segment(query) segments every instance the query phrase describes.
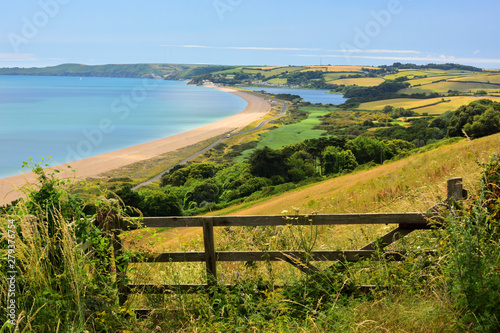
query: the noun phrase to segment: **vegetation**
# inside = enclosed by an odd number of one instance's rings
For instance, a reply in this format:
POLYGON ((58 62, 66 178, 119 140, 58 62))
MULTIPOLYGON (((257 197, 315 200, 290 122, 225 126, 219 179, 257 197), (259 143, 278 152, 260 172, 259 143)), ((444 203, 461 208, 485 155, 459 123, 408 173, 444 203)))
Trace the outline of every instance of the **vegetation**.
MULTIPOLYGON (((397 64, 375 68, 349 66, 249 67, 185 65, 139 65, 135 68, 119 67, 84 68, 68 64, 68 75, 96 71, 100 76, 145 74, 180 79, 193 78, 193 84, 211 80, 231 84, 239 82, 324 87, 347 94, 351 101, 342 106, 312 105, 292 95, 276 96, 291 102, 288 114, 256 133, 232 137, 194 162, 172 168, 159 182, 133 192, 131 185, 148 177, 145 170, 156 173, 198 150, 198 146, 108 175, 98 187, 62 182, 38 165, 32 166, 39 183, 26 190, 26 198, 0 209, 1 251, 9 255, 9 237, 15 227, 17 278, 16 283, 17 331, 108 331, 112 332, 173 331, 185 332, 246 331, 322 332, 327 331, 460 331, 495 332, 500 329, 498 304, 500 300, 498 231, 500 163, 498 156, 498 136, 483 137, 500 132, 500 104, 489 95, 487 99, 471 96, 479 92, 456 89, 436 98, 442 91, 411 90, 436 85, 484 83, 490 73, 457 64, 416 66, 397 64), (391 262, 382 256, 352 264, 338 262, 315 275, 304 275, 285 263, 220 263, 219 280, 237 285, 236 289, 215 288, 208 294, 187 295, 181 292, 161 295, 136 294, 123 304, 118 301, 118 289, 125 272, 130 280, 154 284, 198 283, 206 277, 203 265, 135 264, 129 259, 140 249, 150 252, 167 250, 198 251, 204 246, 196 233, 186 236, 182 230, 165 230, 156 234, 147 229, 125 234, 122 238, 126 251, 118 257, 110 244, 117 239, 113 233, 93 221, 108 209, 127 217, 217 214, 357 213, 370 212, 425 211, 442 200, 444 179, 463 175, 470 198, 441 211, 432 231, 416 232, 390 247, 390 251, 405 253, 404 262, 391 262), (157 310, 147 318, 136 319, 131 309, 152 307, 157 310), (342 86, 339 80, 358 80, 373 79, 373 86, 342 86), (357 285, 378 285, 368 294, 359 293, 357 285), (284 288, 272 287, 283 282, 284 288), (464 133, 473 141, 462 139, 464 133)), ((389 231, 387 226, 343 226, 295 229, 288 227, 221 228, 217 232, 217 251, 268 250, 357 249, 389 231)), ((2 268, 1 308, 7 308, 9 272, 2 268)), ((13 331, 4 315, 2 331, 13 331)), ((1 257, 0 268, 9 264, 7 255, 1 257)))
MULTIPOLYGON (((111 244, 113 235, 93 223, 95 216, 85 214, 86 204, 80 197, 67 192, 66 182, 56 179, 55 173, 47 174, 41 164, 28 165, 37 176, 37 184, 25 189, 27 199, 3 208, 0 218, 0 250, 2 254, 0 258, 1 293, 2 323, 2 332, 53 332, 112 331, 124 329, 134 324, 135 318, 129 307, 120 305, 118 301, 117 284, 120 278, 115 272, 127 273, 128 258, 132 253, 127 251, 120 257, 114 256, 111 244)), ((113 207, 119 210, 119 206, 107 201, 101 200, 96 203, 100 209, 106 210, 113 207)))
POLYGON ((448 136, 464 136, 464 132, 472 138, 477 138, 488 135, 494 134, 500 132, 500 103, 485 99, 482 99, 460 107, 452 116, 448 130, 448 136))
MULTIPOLYGON (((16 264, 19 271, 16 293, 19 317, 14 326, 20 331, 54 332, 54 324, 59 331, 180 331, 236 331, 251 328, 257 331, 299 331, 312 332, 361 330, 416 331, 452 331, 497 332, 500 326, 497 304, 500 300, 499 254, 497 217, 499 212, 498 181, 500 177, 500 159, 494 157, 489 164, 481 166, 483 171, 477 193, 471 190, 468 201, 453 204, 453 212, 443 210, 434 230, 418 234, 395 246, 391 251, 405 253, 405 261, 393 262, 382 257, 349 264, 335 264, 331 270, 320 271, 315 275, 303 275, 296 270, 264 263, 222 267, 222 278, 237 284, 235 289, 216 288, 209 294, 148 296, 140 293, 121 306, 117 301, 118 296, 113 274, 108 274, 106 258, 113 258, 108 246, 109 236, 90 222, 91 218, 82 213, 85 203, 64 191, 64 185, 38 167, 34 168, 40 176, 40 186, 29 191, 29 199, 12 207, 2 217, 2 251, 7 251, 10 226, 16 227, 16 264), (157 309, 153 315, 137 320, 130 309, 147 304, 157 309), (58 243, 49 238, 45 222, 52 216, 57 216, 54 232, 59 235, 58 243), (355 285, 370 284, 380 286, 367 294, 357 292, 355 285), (35 224, 38 237, 34 235, 29 212, 40 218, 35 224), (284 282, 286 287, 274 288, 276 282, 284 282), (93 243, 92 247, 86 247, 87 241, 93 243), (430 256, 429 251, 435 251, 435 256, 430 256), (40 206, 41 210, 27 208, 40 206), (58 268, 59 274, 51 275, 58 268), (47 257, 41 249, 46 249, 47 257)), ((295 229, 287 226, 281 228, 269 227, 246 229, 222 228, 218 248, 231 252, 248 243, 259 249, 294 249, 307 251, 323 243, 321 234, 330 232, 309 227, 295 229)), ((186 267, 186 271, 170 272, 178 282, 198 271, 186 267)), ((205 177, 217 170, 205 165, 191 171, 205 177)), ((369 238, 361 233, 357 238, 346 237, 344 241, 352 246, 369 238)), ((155 276, 154 271, 127 271, 130 277, 155 276)), ((4 317, 4 331, 9 331, 8 317, 4 317)), ((196 244, 189 243, 183 246, 190 248, 196 244)), ((2 302, 8 299, 4 293, 2 302)), ((343 230, 335 229, 336 235, 343 230)))

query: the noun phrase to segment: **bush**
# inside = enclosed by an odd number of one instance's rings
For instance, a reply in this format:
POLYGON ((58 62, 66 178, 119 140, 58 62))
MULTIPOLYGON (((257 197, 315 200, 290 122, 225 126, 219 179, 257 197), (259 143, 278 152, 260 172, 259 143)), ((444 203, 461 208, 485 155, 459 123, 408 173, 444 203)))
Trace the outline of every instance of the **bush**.
POLYGON ((441 241, 443 253, 441 258, 445 258, 445 273, 450 289, 450 294, 456 305, 463 313, 462 323, 469 326, 472 322, 475 331, 486 332, 498 332, 500 328, 500 272, 500 248, 499 243, 500 227, 498 216, 500 209, 500 181, 500 166, 499 159, 495 158, 486 168, 480 193, 466 206, 462 207, 456 206, 457 212, 448 216, 445 230, 441 241))
MULTIPOLYGON (((93 221, 96 216, 87 216, 83 215, 84 201, 65 190, 67 182, 56 178, 57 170, 48 175, 40 164, 29 166, 37 177, 37 183, 29 188, 25 188, 27 198, 10 207, 9 212, 0 216, 0 251, 5 254, 0 257, 0 308, 5 309, 15 301, 15 325, 8 324, 14 317, 7 317, 7 310, 1 313, 2 332, 12 331, 19 332, 70 332, 97 331, 101 332, 122 330, 133 326, 134 317, 128 308, 118 303, 117 275, 111 273, 112 269, 126 273, 129 253, 125 253, 119 258, 114 256, 111 244, 111 234, 97 228, 93 221), (8 261, 7 253, 16 259, 8 261), (10 271, 14 271, 18 274, 13 275, 10 271)), ((101 208, 111 203, 106 199, 97 203, 101 208)), ((113 204, 113 209, 122 210, 118 205, 113 204)))

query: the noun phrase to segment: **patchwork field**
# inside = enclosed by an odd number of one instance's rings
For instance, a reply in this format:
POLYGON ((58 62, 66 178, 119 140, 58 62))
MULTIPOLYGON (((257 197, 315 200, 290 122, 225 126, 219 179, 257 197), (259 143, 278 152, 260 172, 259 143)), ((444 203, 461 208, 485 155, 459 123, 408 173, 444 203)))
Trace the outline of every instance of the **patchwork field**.
POLYGON ((435 83, 438 81, 453 79, 461 78, 462 76, 463 75, 456 76, 458 75, 445 75, 443 76, 432 76, 424 78, 413 79, 409 81, 408 81, 413 87, 417 85, 422 85, 422 86, 430 84, 435 83))
POLYGON ((361 72, 363 68, 372 69, 378 69, 378 67, 364 66, 343 66, 341 65, 333 66, 327 65, 329 66, 305 66, 310 70, 321 70, 327 72, 361 72))
MULTIPOLYGON (((426 84, 422 89, 440 93, 445 93, 451 90, 456 90, 460 92, 468 92, 473 93, 479 90, 492 91, 500 91, 500 85, 491 84, 485 83, 461 82, 457 80, 452 81, 443 81, 434 83, 426 84)), ((403 91, 409 93, 418 92, 417 87, 403 91)))
POLYGON ((393 74, 388 75, 384 76, 384 79, 389 80, 393 80, 400 77, 409 76, 409 77, 416 76, 425 76, 429 77, 433 76, 446 75, 447 73, 446 71, 442 70, 400 70, 399 73, 393 74))
MULTIPOLYGON (((471 96, 454 96, 442 98, 443 97, 428 99, 417 99, 403 98, 370 102, 361 104, 357 109, 364 110, 381 110, 384 106, 389 105, 396 107, 402 107, 406 109, 413 109, 418 113, 441 114, 449 110, 455 111, 460 105, 468 104, 473 101, 484 98, 485 97, 471 96)), ((490 99, 496 101, 500 101, 500 97, 487 97, 490 99)))
POLYGON ((463 76, 462 76, 458 78, 451 79, 451 81, 468 81, 485 83, 489 83, 500 84, 500 74, 477 74, 479 75, 463 76))
POLYGON ((332 84, 344 85, 349 86, 349 85, 366 86, 375 86, 385 81, 384 79, 380 78, 347 78, 343 79, 338 79, 330 81, 327 81, 327 83, 332 84))

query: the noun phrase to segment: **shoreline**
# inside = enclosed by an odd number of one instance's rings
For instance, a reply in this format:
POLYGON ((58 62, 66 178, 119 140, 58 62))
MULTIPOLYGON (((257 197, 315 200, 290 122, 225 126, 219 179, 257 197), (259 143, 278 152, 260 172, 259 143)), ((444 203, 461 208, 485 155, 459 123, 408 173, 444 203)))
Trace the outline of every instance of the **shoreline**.
MULTIPOLYGON (((49 169, 57 169, 61 171, 57 178, 72 178, 83 179, 91 177, 96 177, 103 173, 143 160, 147 160, 172 151, 230 132, 239 131, 251 123, 261 118, 271 110, 271 106, 268 100, 251 93, 230 88, 209 86, 235 95, 245 100, 248 104, 242 112, 211 124, 182 133, 115 151, 52 167, 49 169), (69 164, 72 169, 67 169, 69 164), (70 170, 76 170, 75 174, 70 170)), ((19 189, 28 183, 33 182, 36 177, 31 172, 0 179, 0 207, 23 196, 19 189)))

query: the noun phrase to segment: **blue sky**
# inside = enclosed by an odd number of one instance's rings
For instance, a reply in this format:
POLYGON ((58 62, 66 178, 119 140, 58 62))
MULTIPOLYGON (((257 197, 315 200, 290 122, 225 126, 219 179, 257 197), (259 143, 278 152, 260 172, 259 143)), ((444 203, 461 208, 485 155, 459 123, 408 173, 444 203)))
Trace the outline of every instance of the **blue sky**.
POLYGON ((432 62, 454 62, 488 68, 500 68, 500 46, 498 34, 500 30, 500 2, 496 0, 473 1, 387 0, 353 0, 349 1, 329 0, 149 0, 145 1, 125 0, 54 0, 24 1, 0 0, 0 67, 39 67, 66 63, 99 64, 122 63, 164 63, 254 65, 313 65, 317 64, 348 65, 372 65, 391 64, 395 61, 422 64, 432 62))

